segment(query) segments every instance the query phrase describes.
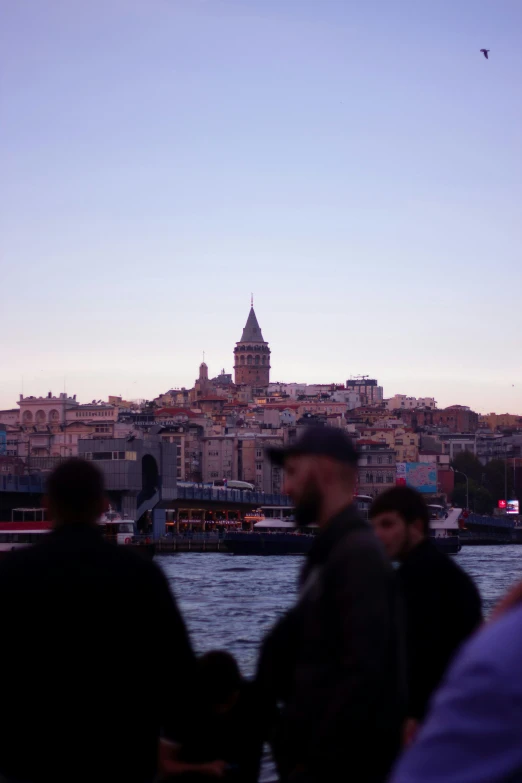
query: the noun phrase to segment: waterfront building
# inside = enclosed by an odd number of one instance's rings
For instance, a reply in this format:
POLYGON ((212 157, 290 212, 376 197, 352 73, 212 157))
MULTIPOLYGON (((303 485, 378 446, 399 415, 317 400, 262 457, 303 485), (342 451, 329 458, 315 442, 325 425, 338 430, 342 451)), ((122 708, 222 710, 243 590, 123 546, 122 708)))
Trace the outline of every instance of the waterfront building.
POLYGON ((357 441, 356 445, 360 454, 358 466, 358 493, 370 495, 374 497, 396 484, 396 473, 397 455, 394 449, 389 448, 386 444, 373 439, 364 438, 357 441))

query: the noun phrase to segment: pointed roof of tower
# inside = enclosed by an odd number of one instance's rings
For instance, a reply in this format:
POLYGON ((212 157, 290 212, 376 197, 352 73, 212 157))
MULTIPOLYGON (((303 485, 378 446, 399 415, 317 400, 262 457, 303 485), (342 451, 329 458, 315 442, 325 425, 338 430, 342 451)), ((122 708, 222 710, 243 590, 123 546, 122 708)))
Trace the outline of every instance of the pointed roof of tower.
POLYGON ((245 326, 242 335, 240 342, 245 343, 249 342, 254 343, 264 342, 261 330, 253 307, 252 306, 245 326))

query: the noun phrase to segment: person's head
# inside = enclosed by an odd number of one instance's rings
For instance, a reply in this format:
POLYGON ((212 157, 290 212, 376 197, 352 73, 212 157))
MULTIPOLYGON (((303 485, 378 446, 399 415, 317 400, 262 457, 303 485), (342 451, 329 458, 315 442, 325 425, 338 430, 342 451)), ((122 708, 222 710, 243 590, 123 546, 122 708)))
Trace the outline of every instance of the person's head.
POLYGON ((224 651, 215 650, 205 654, 198 660, 198 677, 203 696, 212 711, 217 714, 224 714, 234 707, 240 695, 242 680, 238 666, 233 656, 224 651))
POLYGON ((50 475, 47 482, 47 489, 46 500, 50 515, 57 526, 68 524, 94 524, 101 515, 105 509, 105 492, 103 476, 99 469, 90 462, 77 458, 71 458, 60 464, 50 475))
POLYGON ((370 510, 370 520, 377 535, 383 544, 390 559, 401 561, 409 552, 429 535, 429 525, 430 517, 428 508, 422 496, 413 489, 403 486, 397 486, 383 493, 376 498, 370 510))
POLYGON ((304 526, 314 523, 324 524, 336 513, 353 501, 357 477, 357 453, 350 438, 341 429, 326 427, 308 427, 293 445, 286 449, 271 449, 269 453, 274 463, 284 466, 285 474, 285 490, 294 502, 297 525, 304 526))

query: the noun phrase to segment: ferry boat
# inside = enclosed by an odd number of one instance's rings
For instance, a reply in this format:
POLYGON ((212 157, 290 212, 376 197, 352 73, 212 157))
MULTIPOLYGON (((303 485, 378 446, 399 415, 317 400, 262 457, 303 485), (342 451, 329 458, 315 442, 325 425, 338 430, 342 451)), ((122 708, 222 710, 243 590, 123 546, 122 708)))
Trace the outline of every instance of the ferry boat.
POLYGON ((428 504, 428 508, 430 513, 430 538, 440 550, 450 554, 457 554, 461 549, 459 520, 463 509, 451 507, 447 509, 444 506, 436 504, 428 504))
MULTIPOLYGON (((12 510, 10 522, 0 522, 0 554, 32 545, 40 541, 42 536, 52 531, 54 522, 45 519, 46 513, 46 508, 17 508, 12 510)), ((98 523, 106 540, 115 544, 128 546, 151 558, 155 552, 155 546, 149 538, 140 539, 136 535, 135 522, 124 517, 110 509, 101 517, 98 523)))
MULTIPOLYGON (((245 521, 253 524, 253 531, 226 533, 224 540, 225 546, 230 553, 241 555, 302 555, 307 553, 313 545, 318 529, 318 525, 311 525, 303 530, 296 528, 292 509, 287 507, 267 506, 260 509, 245 517, 245 521)), ((366 495, 357 495, 354 501, 361 516, 367 520, 370 506, 373 499, 366 495)))
POLYGON ((144 555, 152 558, 155 553, 155 545, 151 538, 147 536, 138 536, 137 534, 135 521, 128 518, 114 511, 109 506, 109 510, 99 519, 98 524, 102 530, 102 534, 106 540, 117 545, 123 545, 131 548, 144 555))
POLYGON ((41 508, 17 508, 12 510, 10 522, 0 522, 0 555, 4 555, 7 552, 26 547, 36 543, 41 539, 42 535, 49 533, 52 529, 52 523, 45 519, 45 509, 41 508))

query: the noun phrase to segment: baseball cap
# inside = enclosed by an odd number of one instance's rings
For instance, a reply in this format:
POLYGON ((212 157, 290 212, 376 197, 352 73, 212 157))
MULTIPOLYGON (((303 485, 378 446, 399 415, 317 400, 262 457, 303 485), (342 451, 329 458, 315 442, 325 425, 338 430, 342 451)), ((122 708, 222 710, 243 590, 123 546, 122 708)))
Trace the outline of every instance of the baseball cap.
POLYGON ((305 429, 292 445, 285 448, 274 448, 268 449, 268 455, 274 464, 282 466, 288 457, 302 455, 326 456, 337 461, 349 464, 356 465, 358 460, 358 453, 351 439, 341 429, 328 426, 313 426, 305 429))

